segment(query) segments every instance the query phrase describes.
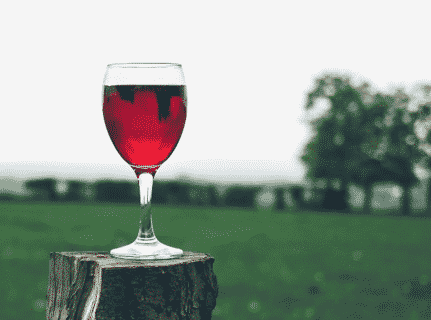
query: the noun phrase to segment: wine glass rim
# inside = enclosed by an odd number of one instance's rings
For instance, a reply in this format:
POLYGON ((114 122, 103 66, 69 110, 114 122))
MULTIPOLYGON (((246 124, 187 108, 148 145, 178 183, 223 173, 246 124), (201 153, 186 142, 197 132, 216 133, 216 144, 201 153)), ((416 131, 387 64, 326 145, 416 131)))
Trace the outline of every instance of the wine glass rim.
POLYGON ((109 64, 108 63, 107 68, 114 68, 112 67, 119 68, 163 68, 175 66, 178 67, 182 67, 181 64, 177 63, 112 63, 114 64, 109 64))

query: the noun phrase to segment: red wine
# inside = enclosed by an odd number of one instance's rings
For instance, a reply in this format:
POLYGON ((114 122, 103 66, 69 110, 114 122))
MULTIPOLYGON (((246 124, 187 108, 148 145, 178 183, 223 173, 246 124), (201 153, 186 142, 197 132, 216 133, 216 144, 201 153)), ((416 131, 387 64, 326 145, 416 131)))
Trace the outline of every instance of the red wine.
POLYGON ((138 173, 134 166, 152 167, 138 169, 138 171, 155 173, 158 168, 172 153, 178 143, 184 128, 186 117, 186 91, 185 86, 163 85, 117 85, 117 86, 104 86, 104 93, 103 114, 108 133, 116 149, 124 160, 138 173))

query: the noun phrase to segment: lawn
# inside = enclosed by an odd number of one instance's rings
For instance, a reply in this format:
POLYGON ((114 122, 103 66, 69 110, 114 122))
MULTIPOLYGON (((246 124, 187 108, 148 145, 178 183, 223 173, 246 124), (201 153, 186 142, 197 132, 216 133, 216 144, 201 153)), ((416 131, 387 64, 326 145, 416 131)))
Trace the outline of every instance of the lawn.
MULTIPOLYGON (((214 269, 220 289, 212 319, 393 319, 431 319, 431 219, 330 214, 305 212, 279 213, 240 209, 154 206, 153 220, 156 236, 164 243, 190 251, 206 252, 215 257, 214 269)), ((103 204, 0 203, 0 266, 1 274, 0 283, 1 319, 45 319, 45 314, 49 253, 55 251, 108 250, 133 241, 138 233, 139 206, 103 204)))

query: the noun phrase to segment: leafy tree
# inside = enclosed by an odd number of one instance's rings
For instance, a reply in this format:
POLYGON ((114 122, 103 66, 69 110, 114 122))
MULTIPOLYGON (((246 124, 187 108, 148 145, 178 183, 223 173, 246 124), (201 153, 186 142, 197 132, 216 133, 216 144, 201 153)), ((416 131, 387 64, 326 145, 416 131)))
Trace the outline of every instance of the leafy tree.
MULTIPOLYGON (((414 132, 415 136, 419 139, 419 142, 415 145, 420 153, 421 155, 420 159, 418 163, 422 168, 428 171, 428 177, 430 176, 429 171, 431 168, 431 136, 429 133, 431 129, 431 85, 421 85, 419 90, 423 92, 420 100, 417 106, 416 111, 411 113, 413 117, 414 125, 414 132)), ((431 184, 428 182, 426 194, 428 199, 430 192, 431 184)))
POLYGON ((152 196, 151 202, 154 204, 167 204, 168 200, 167 196, 167 192, 166 183, 158 180, 153 181, 152 196))
MULTIPOLYGON (((350 180, 350 176, 356 162, 361 155, 359 148, 364 138, 363 134, 358 134, 362 129, 361 125, 366 118, 366 107, 364 101, 365 90, 358 90, 351 86, 348 79, 328 75, 316 80, 316 89, 309 93, 305 108, 309 110, 315 108, 316 99, 321 98, 329 100, 330 108, 324 116, 309 121, 316 134, 307 145, 301 158, 308 168, 307 177, 314 181, 323 179, 329 182, 340 182, 338 190, 325 193, 332 200, 324 202, 326 209, 330 209, 329 204, 339 203, 344 205, 340 207, 333 206, 333 209, 345 209, 347 201, 347 187, 350 180)), ((381 114, 384 110, 378 110, 381 114)))
POLYGON ((305 206, 303 199, 304 191, 304 187, 300 186, 293 186, 288 189, 288 191, 292 197, 293 202, 295 207, 301 210, 304 209, 306 209, 305 206))
POLYGON ((64 201, 83 201, 83 194, 85 186, 85 183, 81 181, 71 180, 73 181, 68 181, 68 188, 67 193, 63 196, 64 201))
POLYGON ((324 196, 324 200, 321 206, 324 212, 325 211, 333 211, 346 212, 348 209, 347 196, 347 190, 346 188, 341 190, 334 190, 329 188, 325 190, 324 196))
POLYGON ((358 157, 355 161, 354 169, 352 173, 352 180, 356 183, 364 187, 366 191, 365 206, 365 212, 369 212, 371 208, 372 190, 373 185, 377 182, 382 182, 391 181, 401 186, 404 190, 402 198, 402 206, 401 210, 403 215, 408 215, 410 206, 409 204, 408 191, 418 180, 413 171, 413 164, 421 155, 417 148, 418 139, 413 135, 413 128, 415 117, 407 109, 409 98, 401 89, 394 96, 377 94, 374 98, 371 108, 371 115, 381 110, 385 112, 378 113, 378 117, 370 117, 363 123, 363 127, 366 131, 362 133, 370 140, 365 140, 361 146, 363 151, 370 158, 364 157, 358 157))
POLYGON ((219 193, 214 185, 211 185, 206 188, 208 188, 209 200, 209 205, 212 206, 220 206, 220 199, 221 197, 219 193))
POLYGON ((46 178, 42 179, 35 179, 29 180, 25 182, 25 187, 30 190, 31 190, 33 198, 38 200, 57 201, 59 197, 56 190, 56 180, 52 178, 46 178))
POLYGON ((208 185, 201 185, 189 183, 188 187, 190 204, 197 206, 218 206, 219 204, 218 194, 215 186, 211 185, 207 186, 208 185))
POLYGON ((96 196, 96 201, 104 202, 127 203, 139 203, 139 198, 137 190, 138 186, 134 183, 126 181, 100 181, 95 184, 96 196))
POLYGON ((152 197, 152 203, 157 204, 186 205, 199 203, 201 205, 217 206, 220 205, 220 197, 214 185, 206 186, 194 185, 190 182, 178 181, 165 181, 155 180, 153 184, 152 197), (190 195, 194 190, 198 190, 200 199, 194 202, 190 195))
MULTIPOLYGON (((370 95, 367 83, 358 88, 351 86, 348 79, 327 76, 317 80, 317 88, 309 94, 306 109, 310 109, 313 105, 316 98, 325 98, 330 100, 331 108, 326 116, 310 121, 317 134, 307 146, 301 159, 305 162, 309 169, 307 176, 313 180, 320 179, 338 179, 341 183, 338 200, 331 192, 331 203, 345 201, 347 195, 346 188, 349 182, 355 183, 365 188, 366 196, 364 211, 368 213, 371 208, 372 187, 376 182, 385 181, 392 181, 398 183, 406 190, 418 181, 413 172, 412 161, 421 156, 416 147, 417 139, 413 134, 414 117, 407 111, 408 96, 400 89, 394 96, 377 94, 370 95)), ((403 194, 403 214, 407 214, 409 206, 407 192, 403 194)))
POLYGON ((259 187, 232 186, 228 189, 224 201, 225 205, 228 206, 247 208, 254 208, 254 201, 258 192, 261 191, 259 187))
POLYGON ((275 208, 277 210, 284 210, 286 209, 286 205, 284 199, 284 193, 287 191, 283 188, 279 187, 277 188, 275 188, 275 193, 276 197, 275 208))
POLYGON ((186 182, 178 181, 169 181, 165 183, 165 190, 167 197, 167 202, 170 204, 184 205, 188 205, 191 203, 189 193, 190 183, 186 182))

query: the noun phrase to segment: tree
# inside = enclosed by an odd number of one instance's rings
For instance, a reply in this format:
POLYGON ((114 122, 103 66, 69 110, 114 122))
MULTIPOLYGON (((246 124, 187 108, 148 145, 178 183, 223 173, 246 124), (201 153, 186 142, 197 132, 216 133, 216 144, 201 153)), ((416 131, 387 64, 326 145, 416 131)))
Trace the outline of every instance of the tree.
POLYGON ((220 206, 221 204, 221 200, 220 199, 221 197, 219 193, 214 185, 211 185, 206 188, 208 188, 209 200, 209 205, 212 206, 220 206))
POLYGON ((331 209, 346 210, 347 196, 346 191, 355 162, 361 154, 359 148, 365 136, 358 134, 361 130, 361 125, 366 117, 366 106, 364 100, 366 84, 359 89, 354 88, 350 83, 349 79, 345 79, 331 75, 327 75, 316 80, 317 87, 309 95, 305 106, 306 110, 314 109, 318 98, 329 100, 330 108, 324 116, 309 121, 316 134, 307 145, 301 158, 308 168, 307 177, 314 181, 322 179, 328 182, 339 182, 339 188, 325 193, 328 198, 322 205, 329 209, 331 204, 338 202, 331 209))
POLYGON ((285 210, 286 208, 286 206, 284 198, 284 193, 287 191, 283 188, 279 187, 277 188, 275 188, 275 193, 276 197, 275 208, 277 210, 285 210))
POLYGON ((64 195, 63 200, 66 201, 82 201, 84 200, 83 195, 85 184, 84 182, 80 181, 72 180, 74 181, 68 181, 68 189, 66 194, 64 195))
MULTIPOLYGON (((309 168, 307 176, 313 180, 320 179, 339 179, 341 183, 338 200, 335 193, 330 192, 326 195, 332 197, 331 201, 323 201, 327 207, 330 202, 342 202, 347 195, 346 187, 349 182, 353 182, 365 188, 366 194, 365 212, 369 212, 371 208, 372 188, 375 182, 386 181, 393 181, 401 185, 405 191, 415 183, 417 179, 413 172, 412 161, 418 158, 420 154, 415 146, 417 139, 413 134, 414 117, 407 111, 408 96, 400 89, 394 96, 381 94, 371 95, 367 83, 358 88, 351 87, 348 79, 327 76, 317 80, 317 88, 309 94, 306 108, 310 109, 317 98, 329 99, 331 107, 326 116, 310 121, 317 134, 307 146, 302 159, 309 168)), ((403 194, 403 214, 407 214, 409 206, 407 192, 403 194)))
POLYGON ((169 181, 165 183, 165 189, 167 197, 167 202, 172 205, 188 205, 191 203, 189 193, 190 183, 181 181, 169 181))
POLYGON ((42 179, 34 179, 26 181, 25 185, 27 189, 31 190, 33 198, 37 200, 53 201, 57 201, 59 197, 56 190, 56 180, 52 178, 46 178, 42 179))
MULTIPOLYGON (((416 111, 411 113, 414 123, 414 132, 415 136, 419 139, 419 143, 416 144, 417 149, 421 154, 420 160, 418 162, 419 166, 427 171, 428 178, 430 177, 431 161, 431 136, 429 133, 431 129, 431 85, 423 84, 419 86, 419 90, 421 94, 419 100, 416 105, 416 111)), ((428 180, 426 195, 427 195, 427 200, 430 194, 431 185, 428 180)), ((429 201, 426 205, 429 206, 429 201)))
POLYGON ((330 188, 329 188, 325 190, 324 196, 324 200, 322 204, 322 207, 323 211, 331 211, 346 212, 348 208, 347 199, 347 188, 340 190, 334 190, 330 188))
POLYGON ((288 191, 291 197, 293 207, 297 209, 302 210, 306 209, 306 206, 303 199, 304 192, 304 188, 301 186, 293 186, 288 188, 287 193, 288 191))
POLYGON ((151 202, 154 204, 163 204, 163 205, 167 204, 168 200, 167 193, 166 183, 159 180, 155 180, 153 183, 152 193, 152 197, 151 202))
POLYGON ((96 201, 104 202, 127 203, 139 203, 138 189, 138 185, 135 183, 127 181, 100 181, 95 184, 96 194, 96 201))
POLYGON ((233 186, 228 189, 225 198, 225 205, 228 206, 247 208, 254 208, 254 201, 256 196, 260 189, 259 187, 251 187, 237 186, 233 186))
MULTIPOLYGON (((367 189, 366 197, 367 208, 369 209, 372 185, 376 182, 385 181, 391 181, 397 183, 403 188, 402 205, 401 211, 403 215, 408 215, 410 207, 409 202, 408 191, 413 185, 419 181, 414 173, 413 168, 414 163, 423 155, 417 150, 418 139, 414 135, 414 124, 416 116, 408 111, 407 106, 410 99, 402 90, 398 90, 395 95, 376 95, 372 107, 374 109, 382 108, 385 112, 383 121, 379 120, 373 124, 381 129, 377 134, 374 132, 371 141, 380 144, 371 155, 371 159, 366 160, 356 166, 355 172, 357 172, 357 168, 364 168, 364 170, 369 176, 367 183, 362 185, 367 189), (380 164, 374 163, 373 169, 369 170, 367 167, 371 160, 378 160, 380 164)), ((367 129, 372 128, 371 119, 368 123, 367 129)))

